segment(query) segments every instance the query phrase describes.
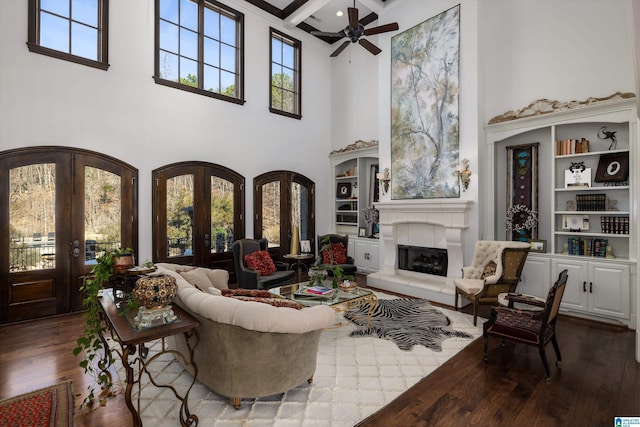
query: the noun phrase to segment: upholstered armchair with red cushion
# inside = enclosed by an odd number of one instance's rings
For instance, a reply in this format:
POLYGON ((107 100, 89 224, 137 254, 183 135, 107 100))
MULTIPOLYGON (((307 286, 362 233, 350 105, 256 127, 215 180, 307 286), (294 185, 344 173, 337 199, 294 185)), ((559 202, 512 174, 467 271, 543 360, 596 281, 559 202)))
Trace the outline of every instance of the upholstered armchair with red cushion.
POLYGON ((294 270, 288 270, 287 264, 283 263, 274 262, 267 251, 268 245, 268 240, 264 238, 259 240, 249 239, 244 239, 236 240, 233 244, 234 264, 235 264, 238 287, 248 289, 267 289, 292 283, 294 282, 296 273, 294 270))
POLYGON ((354 264, 354 259, 347 255, 348 241, 348 235, 329 234, 318 236, 318 255, 315 265, 328 268, 329 277, 333 275, 331 268, 337 266, 342 267, 344 275, 352 275, 357 272, 357 268, 354 264), (328 238, 326 242, 324 240, 328 238))

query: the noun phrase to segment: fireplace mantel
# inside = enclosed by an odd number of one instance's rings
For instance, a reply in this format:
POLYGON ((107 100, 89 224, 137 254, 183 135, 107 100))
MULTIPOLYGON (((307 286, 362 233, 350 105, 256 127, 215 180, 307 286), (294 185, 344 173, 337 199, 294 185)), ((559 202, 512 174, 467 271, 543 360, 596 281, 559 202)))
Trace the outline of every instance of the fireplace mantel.
POLYGON ((455 199, 429 199, 427 200, 407 200, 375 203, 375 208, 379 210, 380 237, 383 243, 383 257, 384 261, 381 271, 368 275, 368 282, 372 286, 413 296, 427 298, 437 302, 452 303, 454 293, 453 278, 459 276, 463 263, 462 233, 469 225, 469 213, 474 201, 455 199), (440 247, 448 251, 448 262, 447 277, 403 271, 397 268, 397 244, 407 244, 440 247))

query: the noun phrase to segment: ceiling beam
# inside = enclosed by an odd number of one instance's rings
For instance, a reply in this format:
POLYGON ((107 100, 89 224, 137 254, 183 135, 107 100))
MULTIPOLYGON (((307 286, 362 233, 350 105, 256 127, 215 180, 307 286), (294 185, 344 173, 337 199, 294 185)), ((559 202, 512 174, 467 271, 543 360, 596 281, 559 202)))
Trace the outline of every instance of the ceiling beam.
POLYGON ((377 14, 379 14, 383 11, 384 7, 383 3, 379 0, 357 0, 356 4, 356 8, 358 2, 360 3, 369 9, 373 12, 377 14))
POLYGON ((331 0, 309 0, 296 10, 292 13, 284 20, 285 26, 290 28, 296 26, 300 23, 305 20, 310 16, 331 2, 331 0))

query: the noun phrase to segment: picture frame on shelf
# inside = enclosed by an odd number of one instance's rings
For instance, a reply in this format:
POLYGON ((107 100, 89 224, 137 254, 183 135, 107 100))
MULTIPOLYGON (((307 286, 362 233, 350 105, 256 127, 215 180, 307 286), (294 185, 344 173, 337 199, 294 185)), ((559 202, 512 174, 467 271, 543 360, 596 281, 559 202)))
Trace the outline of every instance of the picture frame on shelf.
POLYGON ((562 229, 567 230, 581 231, 585 231, 589 230, 589 215, 562 215, 562 229))
POLYGON ((310 240, 301 240, 300 243, 301 249, 301 253, 305 254, 310 253, 311 253, 311 247, 310 240))
POLYGON ((360 227, 358 230, 358 237, 367 237, 366 234, 366 228, 364 227, 360 227))
POLYGON ((336 195, 338 199, 346 199, 351 198, 352 194, 351 187, 352 189, 352 187, 351 183, 338 183, 337 186, 337 193, 336 195))
POLYGON ((583 162, 580 162, 580 167, 574 167, 574 163, 568 170, 565 170, 565 188, 586 187, 591 187, 592 168, 584 168, 583 162))
POLYGON ((529 240, 530 246, 530 252, 542 253, 546 253, 547 244, 547 240, 537 240, 531 239, 529 240))
POLYGON ((620 153, 614 153, 602 154, 599 159, 598 165, 594 182, 620 182, 628 180, 629 170, 629 157, 628 152, 622 152, 620 153))

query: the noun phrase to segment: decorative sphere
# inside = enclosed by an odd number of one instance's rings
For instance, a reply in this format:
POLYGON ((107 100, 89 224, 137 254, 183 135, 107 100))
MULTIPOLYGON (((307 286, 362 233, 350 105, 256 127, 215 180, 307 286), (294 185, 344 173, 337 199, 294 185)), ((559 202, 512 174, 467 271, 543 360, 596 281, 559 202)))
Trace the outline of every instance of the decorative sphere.
POLYGON ((135 298, 139 305, 149 308, 160 307, 170 303, 177 294, 177 285, 174 277, 166 275, 159 275, 157 276, 146 276, 137 280, 133 293, 135 298))

